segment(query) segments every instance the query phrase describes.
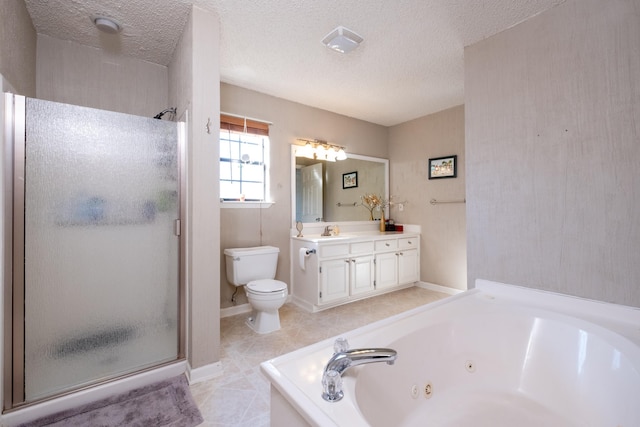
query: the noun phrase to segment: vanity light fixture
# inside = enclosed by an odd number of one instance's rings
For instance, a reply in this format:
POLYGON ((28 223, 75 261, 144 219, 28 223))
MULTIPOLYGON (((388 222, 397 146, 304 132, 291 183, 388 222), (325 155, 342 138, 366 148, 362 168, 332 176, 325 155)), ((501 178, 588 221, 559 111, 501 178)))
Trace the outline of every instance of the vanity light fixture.
POLYGON ((312 143, 307 142, 304 146, 300 147, 296 150, 296 156, 299 157, 305 157, 311 159, 315 159, 315 151, 311 144, 312 143))
POLYGON ((320 144, 316 146, 315 151, 316 158, 319 159, 332 161, 329 159, 327 159, 327 150, 323 144, 320 144))
POLYGON ((364 39, 354 32, 342 26, 339 26, 325 36, 322 42, 326 47, 341 53, 348 53, 357 48, 364 39))
POLYGON ((334 161, 334 163, 337 159, 337 151, 332 147, 331 147, 326 150, 326 157, 327 161, 334 161))
POLYGON ((298 145, 295 152, 296 157, 304 157, 312 159, 329 161, 333 162, 339 160, 343 160, 348 159, 343 147, 338 146, 319 140, 310 140, 300 139, 297 141, 304 143, 304 145, 298 145))

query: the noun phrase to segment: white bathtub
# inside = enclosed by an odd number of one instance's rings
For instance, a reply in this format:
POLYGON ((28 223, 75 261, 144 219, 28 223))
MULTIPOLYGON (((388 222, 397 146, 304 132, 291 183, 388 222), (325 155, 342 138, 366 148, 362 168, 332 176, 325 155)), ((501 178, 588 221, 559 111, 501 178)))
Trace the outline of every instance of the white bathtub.
POLYGON ((260 366, 272 385, 271 427, 297 425, 328 426, 489 426, 640 427, 640 310, 479 280, 475 289, 344 334, 352 348, 371 347, 391 347, 399 352, 395 365, 367 364, 347 370, 343 376, 345 397, 339 402, 325 402, 321 397, 321 379, 324 366, 332 354, 333 340, 324 341, 264 363, 260 366))

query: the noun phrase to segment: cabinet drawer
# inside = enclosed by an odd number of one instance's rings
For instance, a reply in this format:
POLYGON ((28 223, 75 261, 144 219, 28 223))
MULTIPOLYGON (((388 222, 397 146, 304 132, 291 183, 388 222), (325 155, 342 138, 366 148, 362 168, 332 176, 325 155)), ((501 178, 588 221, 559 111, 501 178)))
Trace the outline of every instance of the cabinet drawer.
POLYGON ((319 256, 323 258, 342 256, 345 256, 349 254, 349 244, 339 244, 337 245, 320 245, 319 250, 320 254, 319 256))
POLYGON ((374 248, 373 241, 368 241, 366 242, 361 242, 351 243, 351 253, 353 254, 366 253, 372 253, 374 248))
POLYGON ((417 248, 419 245, 419 238, 417 237, 413 237, 409 238, 404 238, 398 239, 399 248, 402 249, 408 249, 417 248))
POLYGON ((375 250, 377 251, 394 250, 397 248, 397 240, 393 239, 395 240, 379 240, 375 242, 375 250))

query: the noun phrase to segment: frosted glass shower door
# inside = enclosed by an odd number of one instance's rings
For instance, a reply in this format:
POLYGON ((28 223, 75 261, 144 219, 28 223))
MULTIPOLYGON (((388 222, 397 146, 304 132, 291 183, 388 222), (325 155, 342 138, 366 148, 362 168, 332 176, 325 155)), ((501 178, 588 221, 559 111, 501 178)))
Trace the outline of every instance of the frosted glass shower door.
POLYGON ((174 222, 179 218, 179 170, 178 129, 176 123, 27 98, 25 123, 24 260, 24 355, 25 401, 29 402, 176 359, 178 355, 179 240, 174 222))

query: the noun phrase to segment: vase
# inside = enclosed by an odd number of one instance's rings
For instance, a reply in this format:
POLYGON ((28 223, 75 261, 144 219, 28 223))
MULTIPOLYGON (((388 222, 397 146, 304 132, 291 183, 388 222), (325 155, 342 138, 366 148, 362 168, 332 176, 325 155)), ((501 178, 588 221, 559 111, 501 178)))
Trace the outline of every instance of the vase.
POLYGON ((373 210, 370 210, 370 219, 368 220, 373 221, 374 221, 373 212, 373 210))
POLYGON ((380 226, 380 230, 381 232, 385 232, 386 230, 384 212, 383 208, 381 211, 380 226))

